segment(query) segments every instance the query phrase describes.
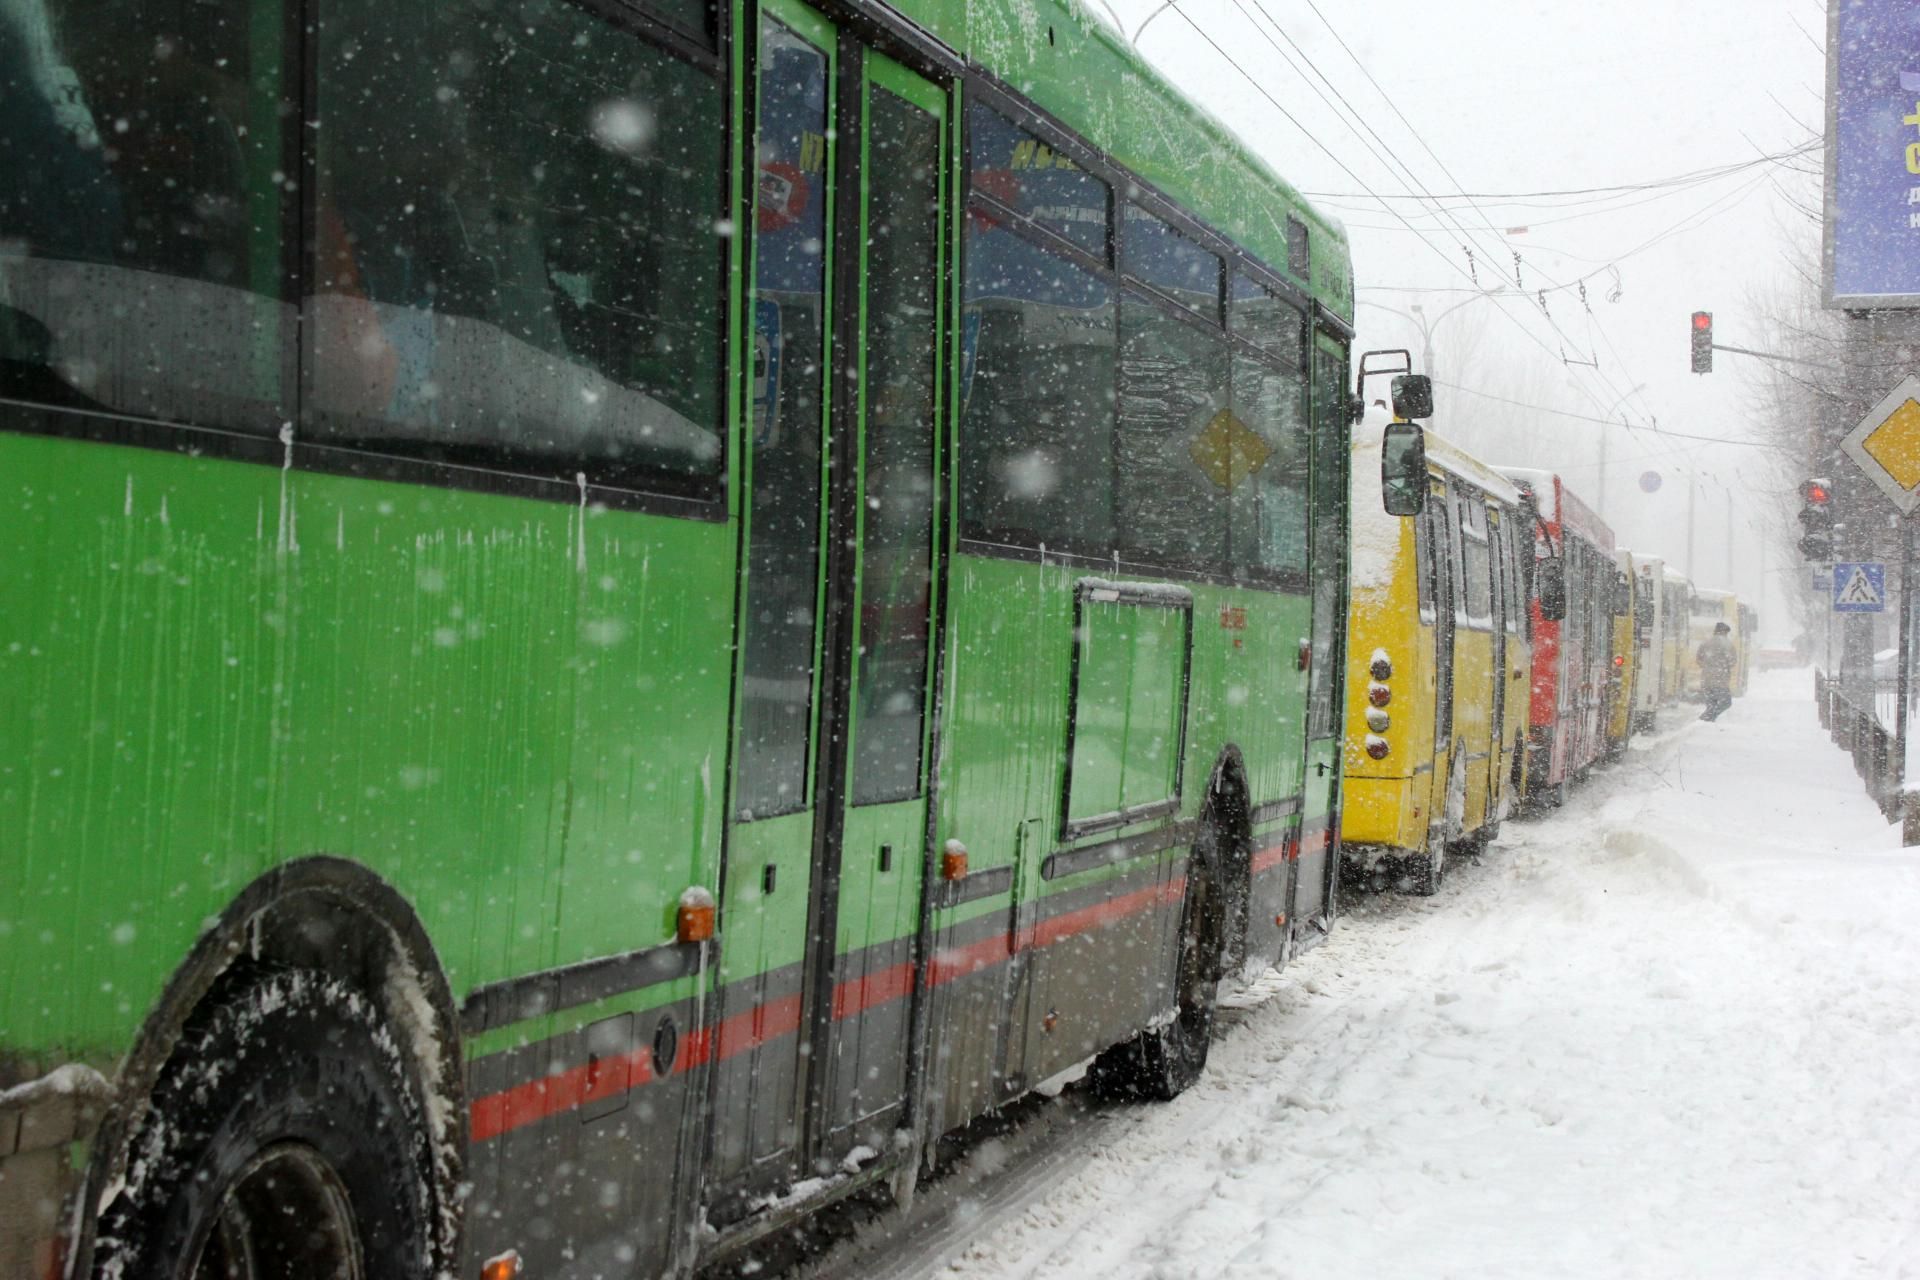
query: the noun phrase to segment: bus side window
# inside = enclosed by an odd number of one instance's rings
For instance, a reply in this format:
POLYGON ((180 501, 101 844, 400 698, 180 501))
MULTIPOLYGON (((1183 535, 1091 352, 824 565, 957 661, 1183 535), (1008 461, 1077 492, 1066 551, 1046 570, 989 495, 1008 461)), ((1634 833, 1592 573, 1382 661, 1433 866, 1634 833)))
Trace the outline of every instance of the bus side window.
POLYGON ((1446 485, 1446 495, 1442 510, 1449 524, 1448 539, 1450 546, 1449 564, 1452 577, 1452 594, 1456 623, 1462 627, 1471 625, 1469 592, 1465 559, 1465 501, 1460 485, 1450 481, 1446 485))
POLYGON ((1467 624, 1477 629, 1492 630, 1492 574, 1491 553, 1483 494, 1456 486, 1460 510, 1460 530, 1465 583, 1464 600, 1467 624))
POLYGON ((1426 514, 1413 518, 1415 537, 1415 578, 1417 586, 1417 599, 1418 615, 1421 622, 1430 625, 1435 621, 1436 580, 1434 576, 1436 559, 1430 527, 1432 504, 1428 503, 1426 514))
POLYGON ((1528 614, 1526 606, 1527 579, 1526 564, 1521 558, 1528 545, 1522 541, 1521 526, 1516 515, 1516 520, 1507 528, 1507 550, 1509 567, 1515 589, 1511 610, 1509 629, 1522 634, 1528 625, 1528 614))
POLYGON ((316 193, 323 234, 306 335, 312 435, 384 453, 586 479, 611 486, 716 495, 722 468, 724 291, 721 222, 728 212, 725 96, 715 72, 562 0, 389 6, 370 0, 325 0, 317 27, 316 193))
POLYGON ((0 291, 0 397, 271 435, 290 414, 293 319, 283 294, 283 173, 291 171, 281 114, 293 101, 281 77, 284 29, 279 6, 220 0, 183 4, 166 0, 36 0, 0 4, 0 291))

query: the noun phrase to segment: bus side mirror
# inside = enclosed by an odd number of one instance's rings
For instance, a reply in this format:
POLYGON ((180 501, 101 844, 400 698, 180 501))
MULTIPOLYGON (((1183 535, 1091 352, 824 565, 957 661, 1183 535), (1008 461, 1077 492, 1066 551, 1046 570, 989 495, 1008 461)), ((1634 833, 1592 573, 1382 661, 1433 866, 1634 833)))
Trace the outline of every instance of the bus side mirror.
POLYGON ((1381 479, 1383 504, 1387 514, 1395 516, 1415 516, 1422 512, 1429 485, 1424 446, 1424 431, 1418 424, 1410 422, 1392 422, 1384 428, 1382 443, 1381 479))
POLYGON ((1543 620, 1558 623, 1566 618, 1566 596, 1564 562, 1559 556, 1539 561, 1536 570, 1538 599, 1543 620))
POLYGON ((1431 379, 1426 375, 1408 373, 1394 376, 1390 384, 1391 405, 1396 417, 1406 419, 1420 419, 1432 417, 1433 405, 1431 379))

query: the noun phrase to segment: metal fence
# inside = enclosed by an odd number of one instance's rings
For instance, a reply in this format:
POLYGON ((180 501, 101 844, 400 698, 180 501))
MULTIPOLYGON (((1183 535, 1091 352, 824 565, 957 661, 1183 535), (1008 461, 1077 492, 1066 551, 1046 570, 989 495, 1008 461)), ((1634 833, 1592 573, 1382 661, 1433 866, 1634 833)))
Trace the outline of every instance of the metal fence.
POLYGON ((1902 817, 1903 752, 1897 736, 1899 680, 1890 663, 1878 663, 1871 682, 1846 682, 1815 670, 1815 695, 1821 723, 1841 749, 1849 753, 1869 795, 1890 822, 1902 817))

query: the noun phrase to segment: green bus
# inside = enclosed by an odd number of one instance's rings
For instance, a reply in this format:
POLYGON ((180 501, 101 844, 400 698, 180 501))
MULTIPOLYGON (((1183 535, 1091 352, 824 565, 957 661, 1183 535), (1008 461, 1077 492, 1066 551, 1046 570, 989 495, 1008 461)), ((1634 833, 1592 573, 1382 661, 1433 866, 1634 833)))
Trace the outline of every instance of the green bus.
POLYGON ((549 1276, 686 1272, 854 1190, 909 1191, 939 1136, 1084 1063, 1115 1093, 1171 1097, 1203 1069, 1219 980, 1288 959, 1331 928, 1337 848, 1351 279, 1344 235, 1076 5, 1062 0, 758 0, 0 0, 0 1275, 549 1276))

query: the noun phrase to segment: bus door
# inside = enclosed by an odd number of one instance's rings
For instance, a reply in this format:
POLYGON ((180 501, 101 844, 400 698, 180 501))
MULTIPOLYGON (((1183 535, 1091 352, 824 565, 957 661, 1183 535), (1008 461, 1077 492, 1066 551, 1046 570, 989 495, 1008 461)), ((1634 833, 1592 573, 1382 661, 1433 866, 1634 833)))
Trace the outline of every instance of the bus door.
POLYGON ((1456 627, 1454 661, 1455 748, 1462 752, 1463 760, 1449 763, 1461 781, 1460 812, 1450 828, 1455 835, 1476 831, 1492 816, 1492 755, 1497 742, 1490 716, 1498 673, 1493 618, 1492 553, 1484 494, 1456 479, 1449 484, 1456 506, 1455 533, 1459 540, 1461 622, 1456 627))
POLYGON ((708 1216, 717 1226, 741 1217, 756 1198, 834 1164, 862 1142, 879 1152, 904 1111, 921 894, 927 859, 928 715, 933 651, 946 225, 942 214, 949 120, 944 92, 797 3, 767 0, 759 33, 751 368, 742 375, 750 406, 735 768, 719 927, 720 953, 708 1145, 708 1216))
POLYGON ((1453 512, 1444 480, 1432 476, 1429 499, 1421 517, 1426 526, 1429 563, 1427 568, 1435 613, 1433 661, 1434 699, 1431 760, 1427 766, 1429 789, 1428 821, 1430 826, 1443 819, 1454 735, 1454 672, 1456 587, 1453 512))
POLYGON ((1492 632, 1492 681, 1489 736, 1489 779, 1485 820, 1490 823, 1498 820, 1507 777, 1504 748, 1507 738, 1505 714, 1509 656, 1506 623, 1514 588, 1509 576, 1511 563, 1499 508, 1489 504, 1487 508, 1487 525, 1491 570, 1492 598, 1491 624, 1492 632))
POLYGON ((1348 441, 1347 354, 1328 335, 1319 332, 1313 354, 1310 482, 1312 614, 1308 688, 1305 789, 1302 831, 1291 914, 1301 929, 1311 923, 1325 928, 1332 912, 1331 878, 1338 870, 1336 850, 1340 777, 1340 737, 1344 699, 1347 546, 1350 452, 1348 441))

